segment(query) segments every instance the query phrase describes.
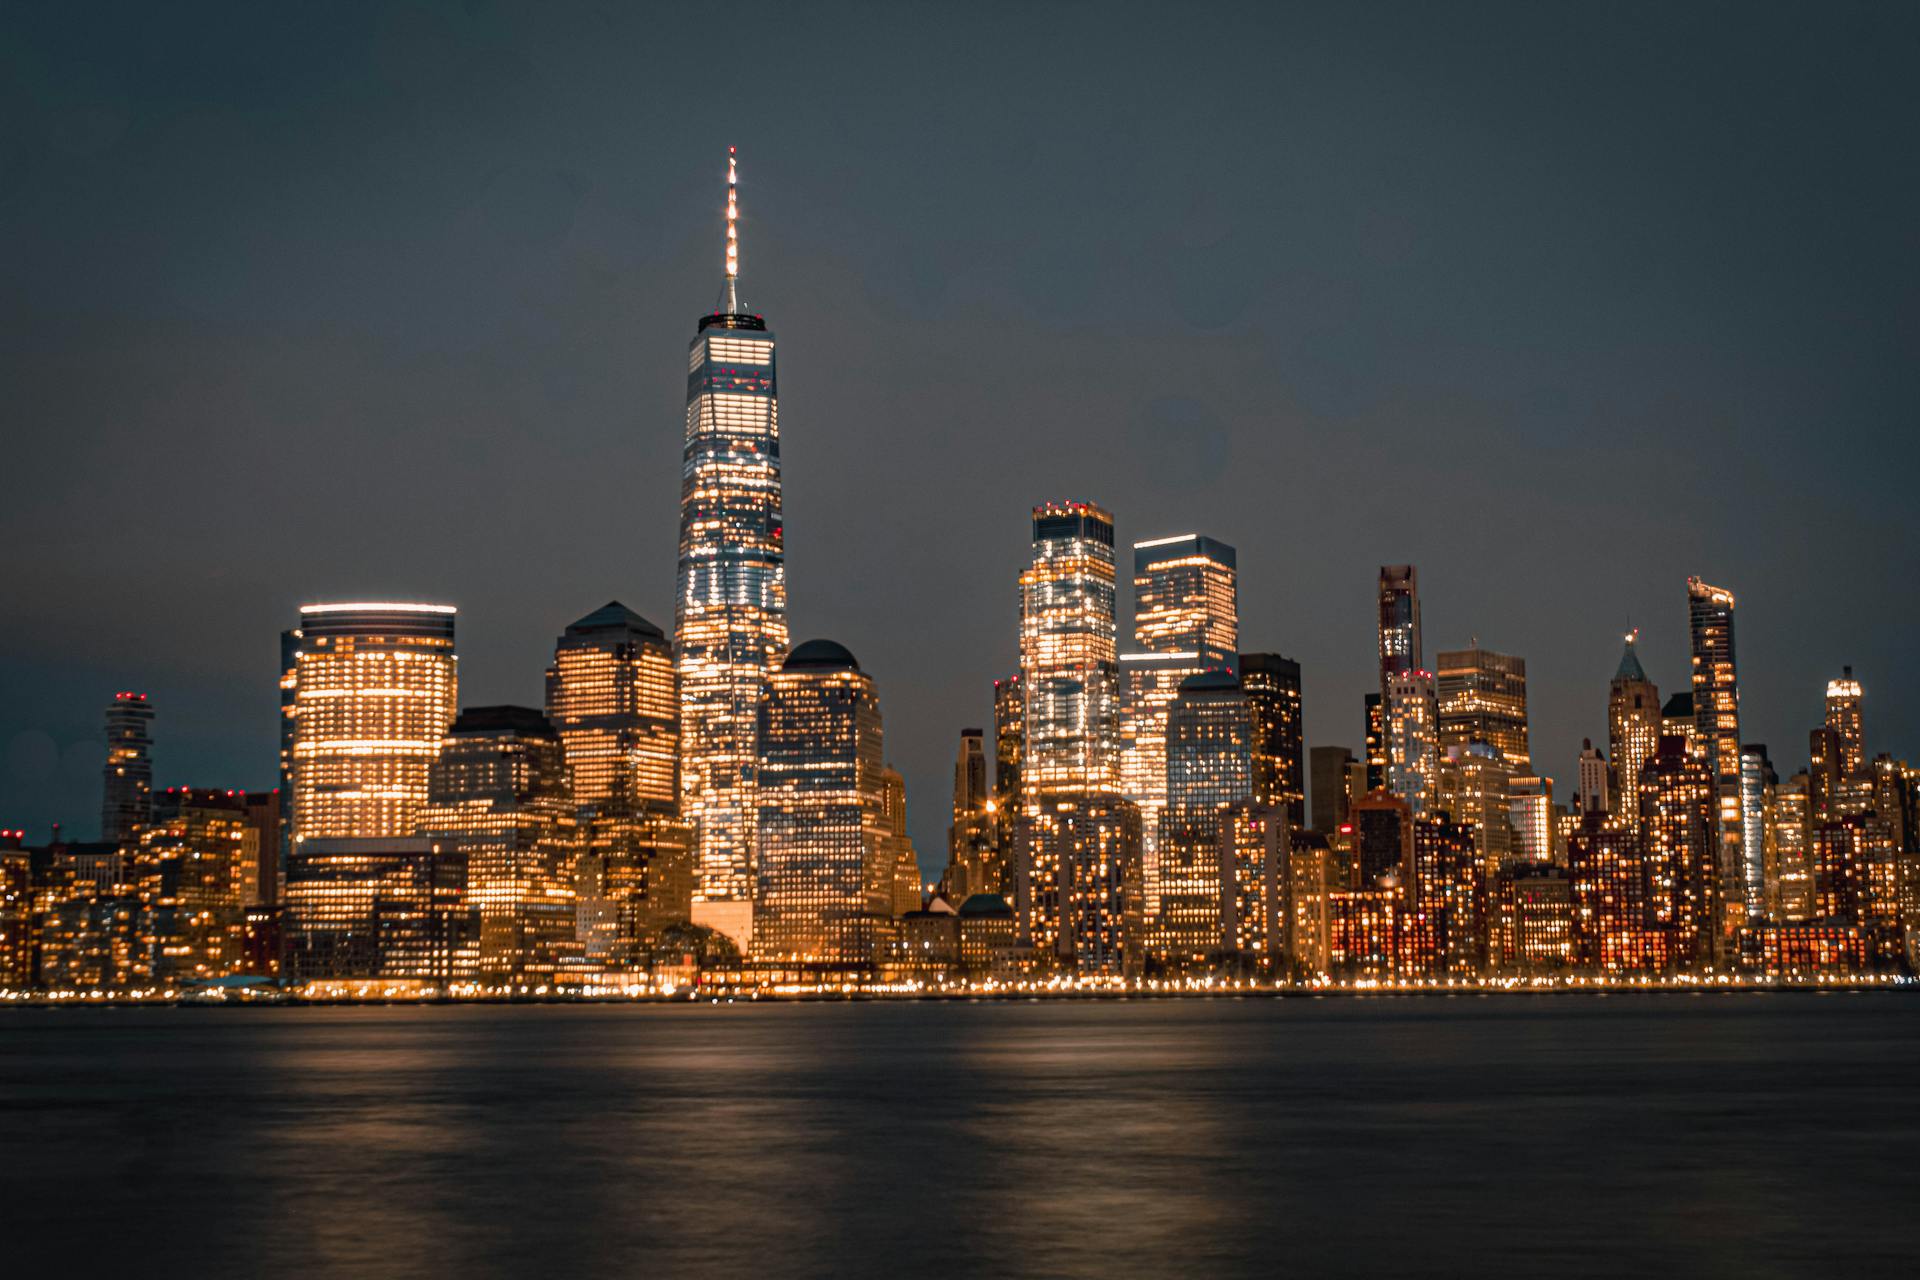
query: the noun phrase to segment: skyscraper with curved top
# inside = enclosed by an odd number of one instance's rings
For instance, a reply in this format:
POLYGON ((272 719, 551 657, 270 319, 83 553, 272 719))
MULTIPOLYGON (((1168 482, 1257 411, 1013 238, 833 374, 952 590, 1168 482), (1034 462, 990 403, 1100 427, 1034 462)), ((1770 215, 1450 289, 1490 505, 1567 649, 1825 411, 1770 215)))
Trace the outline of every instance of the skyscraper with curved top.
POLYGON ((683 816, 694 824, 696 877, 693 917, 744 944, 751 940, 758 769, 758 717, 768 678, 788 649, 774 336, 762 317, 744 312, 739 301, 737 163, 730 149, 727 190, 725 271, 717 311, 702 318, 690 345, 676 606, 675 647, 680 689, 683 816))

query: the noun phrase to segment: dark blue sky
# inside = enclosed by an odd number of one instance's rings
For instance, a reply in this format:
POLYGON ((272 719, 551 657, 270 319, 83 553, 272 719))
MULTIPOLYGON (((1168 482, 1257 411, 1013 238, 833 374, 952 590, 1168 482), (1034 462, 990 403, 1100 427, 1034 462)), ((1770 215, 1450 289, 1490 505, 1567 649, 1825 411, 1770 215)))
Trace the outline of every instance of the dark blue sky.
POLYGON ((1920 389, 1920 172, 1913 163, 1920 11, 1899 5, 1069 6, 470 6, 17 6, 0 15, 0 826, 96 825, 101 706, 122 687, 156 698, 160 783, 269 786, 275 770, 277 633, 306 598, 403 595, 459 604, 463 702, 537 702, 554 635, 611 597, 671 624, 686 339, 717 293, 725 146, 741 147, 744 297, 779 333, 793 631, 842 640, 876 676, 926 872, 940 868, 955 732, 989 720, 989 680, 1014 666, 1016 589, 1033 501, 1084 496, 1115 509, 1123 541, 1197 529, 1240 548, 1244 642, 1303 662, 1309 743, 1354 745, 1371 670, 1374 567, 1410 559, 1422 570, 1428 652, 1480 640, 1529 659, 1536 758, 1567 787, 1582 735, 1604 736, 1604 692, 1629 620, 1663 691, 1686 679, 1685 576, 1735 588, 1745 734, 1797 769, 1827 678, 1851 661, 1867 686, 1870 749, 1920 753, 1912 492, 1920 389))

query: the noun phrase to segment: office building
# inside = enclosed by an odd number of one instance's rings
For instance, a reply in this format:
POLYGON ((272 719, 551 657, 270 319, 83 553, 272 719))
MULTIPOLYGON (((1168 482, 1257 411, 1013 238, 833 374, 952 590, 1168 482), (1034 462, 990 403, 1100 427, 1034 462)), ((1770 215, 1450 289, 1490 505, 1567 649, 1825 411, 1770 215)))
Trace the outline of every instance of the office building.
POLYGON ((1254 716, 1253 762, 1254 766, 1254 799, 1261 804, 1283 808, 1294 830, 1306 826, 1306 768, 1303 734, 1301 676, 1298 662, 1273 653, 1242 653, 1238 663, 1242 687, 1254 716))
POLYGON ((1641 839, 1647 879, 1650 922, 1666 934, 1669 964, 1682 972, 1707 970, 1717 955, 1722 882, 1718 874, 1717 782, 1709 762, 1692 754, 1683 738, 1663 736, 1653 757, 1643 769, 1641 792, 1641 839))
POLYGON ((560 737, 580 829, 581 851, 574 867, 578 929, 589 962, 616 969, 632 968, 660 929, 690 919, 694 877, 691 828, 681 819, 679 705, 674 657, 662 629, 615 601, 565 627, 546 675, 545 717, 560 737))
POLYGON ((296 989, 318 983, 323 991, 445 991, 450 984, 472 982, 478 974, 479 916, 468 899, 466 856, 456 842, 408 836, 363 839, 311 837, 296 841, 284 884, 286 953, 285 980, 296 989))
POLYGON ((1608 706, 1608 754, 1612 767, 1610 793, 1612 811, 1632 828, 1638 825, 1639 772, 1646 760, 1655 755, 1662 730, 1661 700, 1656 685, 1648 678, 1637 656, 1637 631, 1626 633, 1623 653, 1609 687, 1608 706))
POLYGON ((250 869, 257 868, 258 846, 250 842, 244 792, 172 786, 155 796, 151 817, 135 834, 127 862, 127 885, 138 902, 132 972, 135 980, 165 988, 238 974, 243 966, 244 914, 250 869))
POLYGON ((1837 736, 1840 752, 1840 771, 1846 776, 1858 776, 1866 771, 1863 713, 1864 694, 1861 683, 1853 677, 1851 666, 1844 666, 1842 678, 1828 682, 1825 703, 1825 725, 1837 736))
POLYGON ((1020 578, 1020 679, 1025 698, 1025 726, 1021 772, 1024 809, 1037 813, 1048 798, 1119 792, 1118 692, 1112 516, 1092 503, 1046 503, 1033 510, 1033 559, 1020 578))
POLYGON ((483 981, 515 984, 542 983, 581 965, 576 933, 574 865, 580 849, 579 828, 560 735, 539 710, 515 706, 487 706, 464 709, 448 731, 429 776, 429 797, 418 821, 418 834, 465 855, 467 903, 479 920, 477 971, 483 981))
POLYGON ((1394 678, 1405 671, 1424 667, 1417 571, 1413 565, 1385 565, 1380 567, 1378 583, 1378 644, 1380 693, 1383 706, 1390 705, 1389 689, 1394 678))
POLYGON ((1469 649, 1439 653, 1436 685, 1440 750, 1479 742, 1493 747, 1516 774, 1531 772, 1526 685, 1525 659, 1481 648, 1476 639, 1469 649))
POLYGON ((456 708, 455 610, 452 606, 402 603, 326 603, 303 606, 293 670, 294 695, 290 771, 294 845, 313 839, 403 839, 411 837, 428 790, 428 774, 456 708))
POLYGON ((1223 883, 1219 852, 1222 822, 1229 806, 1253 798, 1253 744, 1256 728, 1251 706, 1237 679, 1228 672, 1209 672, 1186 678, 1168 711, 1165 807, 1162 820, 1159 908, 1152 949, 1182 963, 1199 960, 1220 949, 1223 883))
POLYGON ((731 150, 728 165, 725 268, 718 309, 702 318, 690 345, 674 643, 679 680, 682 816, 693 825, 696 883, 691 911, 695 921, 724 933, 744 950, 753 938, 759 723, 770 677, 788 651, 780 440, 774 336, 762 317, 745 312, 739 299, 738 170, 731 150))
POLYGON ((794 648, 771 679, 761 729, 760 847, 754 952, 761 961, 803 965, 862 966, 873 964, 890 938, 894 899, 895 848, 887 806, 882 717, 875 685, 848 650, 831 640, 810 640, 794 648))

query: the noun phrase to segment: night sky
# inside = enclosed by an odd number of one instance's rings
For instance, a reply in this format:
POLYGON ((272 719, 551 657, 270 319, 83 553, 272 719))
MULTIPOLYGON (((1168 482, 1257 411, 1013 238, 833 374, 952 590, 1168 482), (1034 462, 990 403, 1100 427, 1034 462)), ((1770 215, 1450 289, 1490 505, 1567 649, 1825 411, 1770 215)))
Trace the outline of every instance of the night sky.
POLYGON ((1851 662, 1866 686, 1869 751, 1920 754, 1920 680, 1913 671, 1920 257, 1920 9, 1902 5, 1122 6, 462 6, 9 5, 0 40, 0 826, 96 831, 104 703, 123 688, 156 700, 158 784, 268 787, 276 777, 278 633, 307 599, 416 598, 458 604, 462 703, 538 702, 555 635, 612 598, 671 627, 687 340, 718 294, 726 146, 740 147, 743 298, 779 335, 792 633, 838 639, 875 675, 925 874, 940 871, 956 732, 990 722, 990 681, 1015 667, 1017 589, 1034 501, 1085 497, 1116 511, 1121 542, 1195 529, 1239 548, 1244 649, 1277 649, 1303 663, 1308 744, 1357 745, 1374 656, 1373 578, 1382 561, 1419 565, 1428 656, 1471 639, 1528 659, 1535 760, 1568 792, 1582 736, 1605 740, 1605 691, 1629 623, 1664 694, 1687 679, 1685 577, 1735 589, 1744 738, 1768 743, 1782 776, 1802 766, 1827 679, 1851 662))

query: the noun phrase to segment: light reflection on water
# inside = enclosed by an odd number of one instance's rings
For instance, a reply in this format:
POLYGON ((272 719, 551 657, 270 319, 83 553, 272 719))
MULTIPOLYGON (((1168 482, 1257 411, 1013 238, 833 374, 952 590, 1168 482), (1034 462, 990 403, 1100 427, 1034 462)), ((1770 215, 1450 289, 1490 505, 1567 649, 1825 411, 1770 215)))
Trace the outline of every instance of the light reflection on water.
POLYGON ((11 1011, 0 1017, 0 1190, 8 1258, 123 1274, 371 1274, 1306 1275, 1367 1271, 1779 1274, 1912 1273, 1920 1143, 1920 998, 1880 995, 925 1004, 11 1011))

